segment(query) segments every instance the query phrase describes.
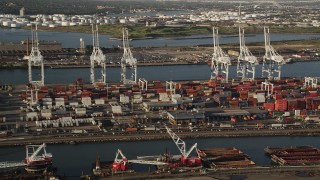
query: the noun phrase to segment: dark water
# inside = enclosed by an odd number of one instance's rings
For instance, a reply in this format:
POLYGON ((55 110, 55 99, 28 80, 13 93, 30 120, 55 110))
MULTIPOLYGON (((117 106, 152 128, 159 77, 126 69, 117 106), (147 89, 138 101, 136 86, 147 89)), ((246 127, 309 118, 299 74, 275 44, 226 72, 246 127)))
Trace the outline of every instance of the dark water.
MULTIPOLYGON (((179 154, 177 147, 172 140, 165 140, 161 141, 153 141, 131 142, 88 143, 75 145, 48 145, 46 149, 49 152, 53 153, 54 157, 54 163, 58 168, 58 174, 65 174, 69 176, 79 176, 82 172, 89 175, 91 172, 91 163, 95 161, 96 155, 98 152, 102 160, 113 160, 115 156, 117 149, 121 149, 128 159, 134 159, 138 156, 157 155, 164 153, 166 148, 173 154, 179 154)), ((309 145, 316 147, 320 147, 319 137, 253 137, 247 138, 243 137, 241 138, 221 138, 197 139, 190 139, 186 140, 187 145, 187 149, 197 142, 199 148, 230 147, 235 147, 241 150, 245 153, 249 155, 256 164, 262 166, 266 166, 270 165, 270 159, 264 155, 263 149, 268 146, 273 147, 309 145)), ((10 147, 8 148, 0 148, 0 161, 21 161, 25 156, 25 147, 10 147)))
MULTIPOLYGON (((136 47, 147 47, 151 45, 153 47, 176 46, 186 46, 205 45, 212 44, 212 34, 206 35, 195 35, 179 37, 163 38, 146 39, 136 40, 130 41, 130 45, 136 47)), ((39 40, 57 41, 62 43, 62 47, 67 48, 80 48, 80 38, 84 38, 85 45, 92 45, 92 34, 77 33, 65 32, 60 32, 38 31, 39 40)), ((30 30, 18 29, 0 29, 0 42, 14 42, 16 43, 31 37, 31 33, 30 30)), ((320 38, 320 35, 316 34, 271 34, 271 41, 298 40, 307 39, 311 39, 320 38)), ((100 34, 99 37, 100 46, 107 47, 122 46, 122 42, 118 40, 110 40, 111 36, 109 35, 104 35, 100 34)), ((231 36, 229 35, 222 35, 220 38, 220 44, 238 43, 239 39, 237 34, 231 36)), ((263 34, 254 34, 246 37, 246 42, 264 42, 264 38, 263 34)))
MULTIPOLYGON (((143 77, 149 81, 155 80, 159 80, 163 81, 168 80, 205 80, 210 78, 210 67, 207 65, 174 65, 172 66, 150 66, 138 67, 138 76, 139 78, 143 77)), ((69 69, 54 69, 47 68, 45 71, 45 83, 69 83, 74 82, 76 78, 81 78, 85 80, 85 82, 89 82, 89 77, 90 75, 89 68, 69 69)), ((320 63, 318 60, 313 62, 301 62, 290 64, 283 65, 282 70, 282 77, 295 77, 316 76, 320 76, 320 70, 319 72, 320 63)), ((28 72, 27 69, 20 69, 8 70, 0 69, 0 84, 6 83, 13 84, 21 84, 27 82, 27 76, 28 72)), ((120 67, 114 68, 107 68, 107 82, 120 82, 120 67)), ((229 69, 229 78, 236 78, 236 66, 231 66, 229 69)), ((256 77, 261 77, 261 65, 256 66, 256 77)), ((99 69, 96 69, 96 75, 100 74, 99 69)), ((33 71, 37 71, 36 69, 33 71)))

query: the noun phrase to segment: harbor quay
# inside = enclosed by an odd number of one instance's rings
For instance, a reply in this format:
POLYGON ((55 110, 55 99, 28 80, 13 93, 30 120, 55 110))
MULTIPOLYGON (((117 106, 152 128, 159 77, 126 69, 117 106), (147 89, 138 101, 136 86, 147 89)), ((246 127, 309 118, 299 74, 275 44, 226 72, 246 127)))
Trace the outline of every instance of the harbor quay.
POLYGON ((4 131, 11 131, 8 136, 32 135, 41 137, 46 135, 53 136, 70 134, 80 136, 86 135, 97 136, 103 136, 110 135, 114 136, 136 134, 138 138, 152 133, 161 134, 166 132, 162 124, 167 124, 184 133, 190 132, 189 136, 196 135, 201 136, 202 131, 207 137, 214 136, 241 136, 257 134, 263 131, 268 131, 260 135, 280 135, 291 134, 317 135, 317 97, 314 88, 308 87, 299 93, 296 89, 292 90, 288 85, 295 88, 305 86, 305 79, 289 78, 288 79, 274 81, 273 94, 269 94, 268 90, 263 90, 262 79, 246 84, 236 82, 225 84, 223 90, 213 81, 200 81, 166 82, 154 81, 143 85, 141 80, 140 85, 126 85, 115 83, 104 85, 99 84, 95 86, 85 84, 79 79, 72 84, 47 85, 35 90, 31 94, 28 85, 14 85, 10 91, 2 90, 1 126, 4 131), (174 83, 176 87, 171 89, 167 84, 174 83), (29 103, 32 94, 35 105, 29 103))

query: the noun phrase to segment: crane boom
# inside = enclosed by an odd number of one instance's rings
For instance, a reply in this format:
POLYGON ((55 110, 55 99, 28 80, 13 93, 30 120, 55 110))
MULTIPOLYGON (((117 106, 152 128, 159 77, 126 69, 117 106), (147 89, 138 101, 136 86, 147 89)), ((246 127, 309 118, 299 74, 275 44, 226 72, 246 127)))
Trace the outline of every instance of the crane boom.
POLYGON ((171 137, 180 151, 181 153, 184 157, 185 158, 187 158, 193 150, 197 147, 197 143, 196 143, 189 149, 190 150, 186 152, 186 146, 185 142, 176 135, 169 127, 165 126, 166 129, 168 133, 171 137))
MULTIPOLYGON (((34 151, 30 157, 28 157, 28 152, 27 150, 27 155, 28 159, 33 160, 34 160, 34 159, 43 148, 46 155, 46 152, 44 148, 46 147, 45 143, 44 143, 40 145, 39 144, 38 148, 34 151)), ((38 146, 34 145, 32 146, 26 146, 29 147, 36 147, 38 146)))
POLYGON ((119 163, 127 161, 127 159, 125 155, 124 155, 120 149, 119 148, 116 154, 116 156, 114 160, 115 163, 119 163), (119 159, 118 156, 120 155, 122 159, 119 159))

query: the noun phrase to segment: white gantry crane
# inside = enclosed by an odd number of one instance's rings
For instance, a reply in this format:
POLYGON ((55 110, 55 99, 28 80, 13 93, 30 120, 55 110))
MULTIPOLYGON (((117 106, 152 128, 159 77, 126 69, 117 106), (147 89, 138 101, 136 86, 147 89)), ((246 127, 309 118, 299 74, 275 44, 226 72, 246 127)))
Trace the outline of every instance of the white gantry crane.
POLYGON ((44 68, 43 57, 39 49, 39 43, 37 31, 37 24, 35 30, 32 30, 32 47, 31 52, 29 56, 28 63, 28 73, 29 83, 36 86, 43 86, 44 84, 44 68), (39 74, 40 76, 40 80, 35 80, 33 79, 32 66, 40 67, 41 73, 39 74))
POLYGON ((90 80, 92 84, 97 83, 106 83, 106 58, 99 46, 98 27, 98 25, 92 24, 93 42, 93 51, 90 57, 90 80), (96 64, 101 67, 101 79, 96 80, 95 75, 95 70, 94 72, 95 67, 95 63, 96 64))
POLYGON ((286 63, 285 62, 284 58, 276 52, 276 50, 270 45, 270 41, 269 28, 265 27, 264 28, 265 48, 265 54, 263 57, 262 76, 262 77, 266 77, 270 80, 275 79, 280 79, 281 77, 281 66, 286 63))
POLYGON ((245 44, 244 29, 240 27, 239 28, 239 37, 240 47, 240 51, 238 59, 237 68, 237 75, 239 78, 240 76, 242 80, 254 80, 255 78, 255 67, 258 63, 258 61, 256 57, 252 55, 252 54, 246 46, 245 44), (251 77, 250 75, 249 73, 251 73, 251 77))
POLYGON ((128 30, 127 28, 123 28, 123 49, 124 51, 123 56, 121 59, 121 81, 125 84, 136 84, 137 82, 137 59, 133 57, 132 53, 130 49, 128 37, 128 30), (127 78, 127 74, 126 69, 127 69, 127 65, 129 65, 131 70, 131 77, 129 78, 127 78))
POLYGON ((201 160, 198 158, 189 158, 189 156, 193 150, 197 150, 197 143, 195 143, 187 152, 186 147, 186 143, 175 134, 169 127, 165 126, 166 129, 168 133, 175 143, 179 150, 181 154, 181 160, 182 164, 186 165, 187 166, 200 166, 201 164, 201 160))
POLYGON ((213 40, 214 50, 211 65, 211 79, 215 79, 220 78, 225 80, 225 82, 228 82, 229 67, 231 64, 231 62, 229 56, 223 52, 224 51, 220 48, 219 43, 218 29, 213 27, 213 40))
POLYGON ((177 83, 172 81, 166 81, 166 92, 169 93, 169 94, 172 99, 172 95, 176 94, 175 90, 176 90, 177 83))

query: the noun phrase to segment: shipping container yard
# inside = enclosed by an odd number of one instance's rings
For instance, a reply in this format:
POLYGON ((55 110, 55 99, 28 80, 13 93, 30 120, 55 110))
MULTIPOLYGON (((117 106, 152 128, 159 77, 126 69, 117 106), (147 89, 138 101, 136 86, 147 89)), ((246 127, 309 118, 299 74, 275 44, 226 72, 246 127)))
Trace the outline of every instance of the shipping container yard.
MULTIPOLYGON (((201 81, 179 82, 174 82, 176 86, 172 88, 167 87, 169 82, 152 81, 145 85, 141 83, 136 85, 110 84, 100 84, 92 85, 83 83, 81 79, 77 79, 74 84, 62 85, 48 85, 38 88, 29 85, 22 89, 20 96, 22 101, 27 103, 25 107, 21 107, 21 112, 26 115, 22 118, 30 123, 29 130, 34 131, 45 131, 59 128, 72 129, 76 127, 85 130, 109 130, 115 128, 125 132, 150 131, 161 131, 159 123, 168 121, 171 125, 181 127, 181 129, 200 130, 204 128, 209 128, 214 130, 218 128, 240 129, 245 128, 267 128, 272 129, 287 128, 317 127, 319 119, 317 112, 319 104, 318 89, 307 85, 305 79, 290 78, 286 79, 270 81, 273 87, 272 92, 264 89, 262 83, 263 79, 247 82, 241 82, 221 83, 214 81, 205 82, 201 81)), ((77 134, 81 131, 72 131, 77 134)))

